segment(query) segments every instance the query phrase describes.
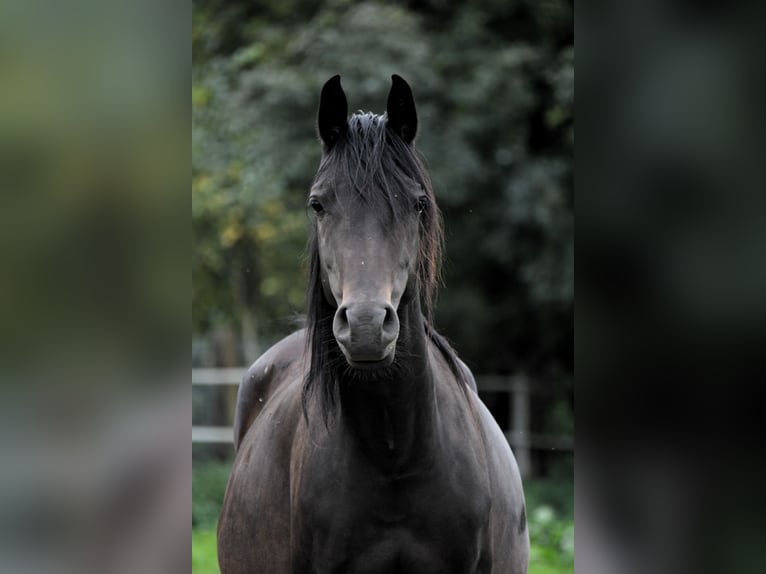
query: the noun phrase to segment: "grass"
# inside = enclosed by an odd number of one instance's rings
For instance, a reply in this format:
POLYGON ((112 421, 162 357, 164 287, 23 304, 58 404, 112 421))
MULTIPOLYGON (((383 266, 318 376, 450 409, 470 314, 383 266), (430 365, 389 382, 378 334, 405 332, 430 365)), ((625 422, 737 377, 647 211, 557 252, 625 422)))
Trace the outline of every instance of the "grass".
POLYGON ((231 461, 211 461, 201 462, 193 459, 192 508, 192 574, 219 574, 217 558, 216 526, 231 465, 231 461))
MULTIPOLYGON (((529 574, 570 574, 574 572, 574 530, 572 497, 573 491, 571 480, 525 480, 525 493, 527 501, 531 549, 529 574)), ((215 528, 231 464, 230 462, 201 462, 194 460, 192 504, 193 508, 192 551, 192 574, 218 574, 215 528)))
POLYGON ((558 517, 551 506, 544 505, 531 509, 529 518, 530 544, 530 563, 529 574, 561 574, 574 572, 574 519, 558 517))
POLYGON ((194 460, 193 465, 192 498, 192 528, 204 530, 209 529, 215 529, 223 500, 225 489, 232 463, 228 461, 210 461, 202 463, 194 460))
POLYGON ((216 544, 216 533, 214 529, 196 530, 192 529, 192 574, 219 574, 217 559, 216 544))

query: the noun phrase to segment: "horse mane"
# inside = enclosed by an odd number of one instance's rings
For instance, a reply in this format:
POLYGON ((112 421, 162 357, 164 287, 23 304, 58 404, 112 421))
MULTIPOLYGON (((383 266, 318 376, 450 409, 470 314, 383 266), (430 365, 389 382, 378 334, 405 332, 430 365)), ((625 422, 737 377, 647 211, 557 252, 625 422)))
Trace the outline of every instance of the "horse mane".
MULTIPOLYGON (((350 117, 347 129, 331 149, 323 156, 313 184, 320 185, 326 180, 347 182, 360 199, 374 212, 388 214, 394 234, 413 208, 407 188, 417 184, 427 199, 427 206, 420 218, 420 247, 417 278, 427 336, 431 339, 444 356, 451 370, 460 382, 465 381, 455 353, 446 340, 432 329, 432 319, 436 293, 439 281, 443 242, 442 221, 429 175, 417 151, 387 127, 387 116, 361 112, 350 117)), ((316 394, 326 426, 337 402, 340 369, 345 366, 345 359, 334 340, 332 325, 335 309, 325 298, 321 278, 321 267, 315 226, 307 244, 309 264, 307 291, 307 350, 310 356, 310 366, 303 384, 302 402, 304 415, 307 419, 309 399, 316 394)))

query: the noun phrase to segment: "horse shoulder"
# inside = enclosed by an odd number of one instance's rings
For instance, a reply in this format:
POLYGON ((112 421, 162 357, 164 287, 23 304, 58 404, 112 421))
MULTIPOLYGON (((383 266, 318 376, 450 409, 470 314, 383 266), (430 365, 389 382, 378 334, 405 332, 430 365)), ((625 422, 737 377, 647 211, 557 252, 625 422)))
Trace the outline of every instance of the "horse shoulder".
POLYGON ((261 386, 270 393, 269 398, 258 404, 256 415, 251 414, 251 421, 242 434, 222 505, 218 529, 218 554, 221 574, 283 574, 290 571, 290 494, 292 453, 296 441, 306 434, 298 432, 302 422, 301 397, 302 380, 299 360, 293 360, 283 376, 266 382, 261 386))
POLYGON ((239 388, 234 424, 234 442, 235 450, 239 449, 243 438, 254 421, 262 411, 268 401, 286 380, 292 378, 288 375, 300 367, 299 363, 303 356, 305 345, 305 330, 299 330, 284 338, 271 347, 250 366, 245 373, 239 388))
POLYGON ((529 538, 525 503, 520 472, 514 455, 505 436, 489 410, 478 397, 475 397, 485 440, 492 501, 491 529, 493 533, 492 550, 494 564, 500 567, 499 571, 513 573, 526 573, 529 559, 529 538))

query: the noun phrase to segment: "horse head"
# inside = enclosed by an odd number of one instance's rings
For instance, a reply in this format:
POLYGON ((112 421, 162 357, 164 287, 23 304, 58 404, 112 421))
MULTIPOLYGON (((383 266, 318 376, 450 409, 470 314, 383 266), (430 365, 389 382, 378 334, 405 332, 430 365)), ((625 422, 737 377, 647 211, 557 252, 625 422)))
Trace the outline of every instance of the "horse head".
POLYGON ((314 221, 313 247, 315 289, 320 289, 327 310, 332 309, 332 334, 349 366, 356 369, 374 369, 391 365, 395 358, 400 328, 399 309, 423 295, 428 308, 436 274, 436 267, 441 240, 439 216, 428 176, 413 146, 417 128, 417 115, 411 89, 403 79, 394 74, 385 115, 358 113, 348 118, 348 104, 338 76, 331 78, 322 89, 317 120, 318 131, 323 153, 318 172, 309 194, 307 205, 314 221))

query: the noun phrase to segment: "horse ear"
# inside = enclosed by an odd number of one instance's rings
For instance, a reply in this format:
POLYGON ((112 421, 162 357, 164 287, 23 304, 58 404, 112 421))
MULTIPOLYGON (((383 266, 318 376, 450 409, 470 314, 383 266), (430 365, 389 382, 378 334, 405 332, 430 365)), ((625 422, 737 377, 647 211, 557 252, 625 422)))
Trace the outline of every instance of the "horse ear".
POLYGON ((340 82, 340 75, 335 75, 326 82, 322 89, 317 119, 317 125, 319 136, 325 147, 325 151, 329 151, 345 131, 347 126, 348 104, 340 82))
POLYGON ((392 86, 388 98, 387 105, 388 123, 389 127, 403 139, 408 144, 414 140, 417 133, 417 115, 413 95, 410 87, 405 80, 394 73, 392 76, 392 86))

